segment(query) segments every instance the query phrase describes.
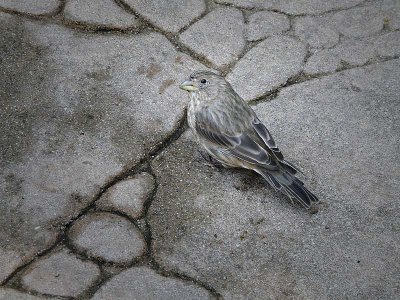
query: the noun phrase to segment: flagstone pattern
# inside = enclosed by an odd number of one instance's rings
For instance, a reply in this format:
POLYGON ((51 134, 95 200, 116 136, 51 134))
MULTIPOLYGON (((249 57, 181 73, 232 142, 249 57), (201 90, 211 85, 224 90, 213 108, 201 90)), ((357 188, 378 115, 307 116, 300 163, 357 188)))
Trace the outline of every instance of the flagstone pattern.
POLYGON ((0 206, 0 299, 132 299, 133 295, 139 299, 280 299, 374 298, 396 299, 399 293, 400 145, 399 95, 400 77, 400 2, 396 0, 285 1, 263 0, 213 0, 185 1, 103 0, 94 2, 83 0, 36 0, 22 1, 0 0, 0 206), (200 69, 213 70, 225 77, 268 126, 286 157, 304 170, 308 185, 322 199, 319 207, 311 213, 293 205, 254 174, 236 170, 217 170, 205 165, 184 119, 188 96, 177 87, 192 71, 200 69))

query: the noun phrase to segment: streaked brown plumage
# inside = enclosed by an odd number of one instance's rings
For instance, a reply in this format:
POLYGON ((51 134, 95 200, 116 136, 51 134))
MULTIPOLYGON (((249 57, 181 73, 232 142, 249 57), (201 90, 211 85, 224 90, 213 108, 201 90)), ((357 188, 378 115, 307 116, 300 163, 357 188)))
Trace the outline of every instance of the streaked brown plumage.
POLYGON ((305 187, 303 182, 294 175, 299 171, 293 165, 286 161, 266 127, 258 118, 250 106, 237 94, 223 77, 208 71, 199 71, 192 74, 189 80, 182 83, 181 88, 190 92, 190 102, 188 106, 187 116, 189 125, 200 144, 205 148, 210 155, 226 167, 239 167, 253 170, 259 174, 276 189, 288 195, 291 199, 295 199, 308 209, 313 202, 318 202, 318 198, 305 187))

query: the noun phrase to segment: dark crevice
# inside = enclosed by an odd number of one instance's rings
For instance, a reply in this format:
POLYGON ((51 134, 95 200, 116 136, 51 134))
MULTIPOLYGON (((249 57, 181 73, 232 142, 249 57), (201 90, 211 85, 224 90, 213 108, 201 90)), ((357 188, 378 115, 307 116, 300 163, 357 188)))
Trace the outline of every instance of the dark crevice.
POLYGON ((0 12, 6 13, 9 14, 16 16, 23 17, 32 20, 43 20, 49 22, 50 22, 55 19, 54 18, 51 14, 43 14, 39 15, 22 12, 15 11, 13 10, 1 7, 0 8, 0 12))
POLYGON ((389 61, 399 59, 399 56, 394 56, 392 57, 378 57, 368 60, 365 64, 357 65, 351 65, 347 63, 342 64, 340 68, 332 72, 313 74, 312 75, 301 72, 294 76, 289 78, 285 83, 262 95, 256 98, 250 100, 247 102, 251 105, 256 105, 260 103, 269 101, 276 98, 279 94, 282 89, 290 86, 302 83, 308 81, 321 78, 345 71, 369 66, 375 64, 389 61))
MULTIPOLYGON (((219 68, 208 60, 205 56, 197 53, 179 41, 178 33, 174 33, 166 31, 159 27, 155 25, 149 20, 135 11, 133 8, 121 0, 114 0, 117 4, 121 6, 124 10, 136 16, 142 24, 142 28, 147 30, 156 32, 160 33, 165 36, 174 47, 178 51, 186 54, 190 56, 207 67, 212 69, 219 70, 219 68)), ((199 17, 194 19, 190 24, 182 28, 179 32, 186 30, 189 26, 196 22, 207 14, 209 13, 209 6, 207 3, 205 12, 199 17)))
POLYGON ((306 16, 321 16, 329 14, 348 10, 364 6, 369 1, 363 1, 355 5, 350 7, 333 9, 323 12, 313 14, 311 13, 300 13, 298 14, 288 13, 278 9, 272 8, 254 7, 248 7, 234 4, 222 1, 217 1, 218 4, 243 10, 255 12, 261 11, 265 11, 278 13, 289 17, 306 16))
MULTIPOLYGON (((147 259, 147 252, 146 248, 142 255, 135 258, 128 262, 121 262, 121 263, 109 261, 97 256, 91 255, 88 250, 77 248, 69 238, 69 231, 73 224, 73 222, 70 227, 66 229, 64 237, 64 245, 73 252, 77 255, 77 257, 83 260, 88 260, 100 265, 108 267, 129 268, 135 265, 139 262, 147 259)), ((117 215, 126 219, 135 225, 135 226, 142 234, 142 231, 138 225, 136 220, 119 211, 106 211, 116 215, 117 215)), ((104 210, 100 212, 105 212, 104 210)), ((86 214, 89 215, 90 213, 86 214)))
MULTIPOLYGON (((156 195, 158 187, 158 182, 151 165, 152 160, 177 140, 187 128, 186 119, 186 112, 177 126, 166 138, 158 143, 134 165, 127 168, 104 185, 98 192, 91 202, 74 217, 62 224, 63 230, 58 236, 54 244, 34 256, 27 262, 20 266, 5 279, 1 285, 6 286, 25 292, 20 282, 20 277, 31 264, 54 251, 58 247, 65 246, 72 251, 82 260, 90 260, 100 266, 101 274, 97 280, 76 299, 89 299, 106 282, 112 278, 115 274, 133 266, 144 265, 149 265, 161 275, 195 283, 206 289, 217 299, 222 299, 221 295, 213 288, 207 284, 175 271, 167 271, 156 262, 153 254, 151 229, 147 217, 149 209, 156 195), (137 226, 142 233, 147 247, 143 255, 128 263, 111 263, 97 257, 92 257, 85 252, 77 249, 68 238, 68 233, 73 223, 84 215, 96 211, 106 211, 118 215, 127 219, 137 226), (110 187, 127 178, 141 172, 149 172, 154 178, 154 188, 144 203, 143 214, 135 219, 120 211, 96 209, 96 202, 110 187), (120 271, 114 273, 108 272, 106 268, 115 268, 120 271)), ((156 26, 135 11, 122 0, 113 0, 117 5, 138 18, 140 24, 125 29, 90 24, 65 20, 61 15, 67 0, 61 0, 58 9, 51 13, 39 15, 18 12, 0 7, 0 11, 32 20, 37 20, 52 23, 87 32, 105 34, 111 33, 122 34, 136 34, 147 31, 159 32, 165 36, 178 51, 186 54, 208 67, 220 71, 224 77, 246 53, 265 39, 252 42, 247 42, 238 59, 223 67, 216 66, 203 55, 197 53, 179 41, 178 35, 164 30, 156 26)), ((371 59, 363 65, 351 65, 344 62, 339 69, 333 72, 309 75, 302 72, 288 79, 285 83, 248 102, 251 106, 277 98, 282 89, 303 82, 331 75, 346 70, 363 67, 373 64, 398 59, 399 55, 393 57, 379 57, 371 59)), ((226 3, 217 3, 226 6, 235 7, 241 10, 247 23, 249 13, 260 11, 269 11, 279 13, 288 17, 290 21, 290 28, 283 34, 294 35, 294 16, 275 9, 245 8, 226 3)), ((207 0, 205 11, 182 28, 179 33, 184 31, 211 11, 211 0, 207 0)), ((321 16, 333 13, 352 9, 365 5, 365 1, 357 5, 343 9, 336 9, 318 14, 300 14, 295 16, 321 16)), ((62 297, 44 294, 28 290, 30 294, 58 299, 73 299, 70 297, 62 297)), ((307 43, 307 53, 304 58, 304 65, 311 55, 310 47, 307 43)), ((388 32, 388 25, 384 26, 382 33, 388 32)), ((341 34, 340 40, 344 39, 341 34)))
POLYGON ((62 25, 68 28, 74 29, 75 30, 79 30, 90 33, 100 33, 128 34, 139 34, 144 29, 142 25, 135 25, 122 28, 114 27, 105 25, 93 24, 88 23, 79 21, 74 21, 63 19, 62 21, 62 25))
POLYGON ((112 278, 115 274, 112 274, 106 271, 104 267, 100 265, 100 275, 92 285, 90 286, 78 296, 74 299, 88 299, 92 298, 95 293, 99 288, 112 278))
POLYGON ((162 276, 175 278, 184 281, 191 282, 199 286, 200 286, 209 291, 212 296, 216 299, 222 299, 222 295, 217 292, 214 288, 208 285, 208 284, 179 272, 170 270, 166 270, 155 261, 153 260, 151 263, 153 269, 162 276))
POLYGON ((208 58, 204 55, 197 53, 187 46, 180 42, 178 36, 175 35, 171 33, 167 33, 159 31, 169 40, 169 41, 175 48, 178 51, 188 55, 202 64, 209 68, 214 69, 221 72, 221 68, 217 66, 207 59, 208 58))
MULTIPOLYGON (((186 121, 186 113, 184 112, 183 116, 175 129, 165 139, 154 145, 150 151, 141 158, 139 162, 132 167, 125 170, 113 178, 101 188, 92 201, 74 217, 60 225, 63 229, 59 234, 55 243, 49 247, 34 256, 27 262, 17 268, 3 281, 2 285, 7 285, 14 280, 13 278, 32 263, 51 252, 56 247, 63 243, 68 244, 68 248, 75 248, 70 244, 68 243, 67 232, 72 225, 74 221, 80 218, 84 215, 92 211, 95 211, 95 203, 109 188, 118 182, 145 169, 144 166, 148 166, 150 161, 166 148, 179 138, 186 129, 187 128, 186 121)), ((127 218, 130 218, 119 212, 116 214, 122 215, 127 218)), ((154 193, 150 196, 153 197, 154 193)))
POLYGON ((54 15, 58 15, 62 13, 64 10, 67 3, 67 0, 59 0, 60 2, 60 4, 56 11, 55 10, 54 15))
POLYGON ((20 278, 27 270, 31 264, 37 261, 46 256, 50 255, 51 252, 61 250, 62 239, 60 238, 51 246, 45 250, 33 257, 30 261, 19 267, 7 278, 5 282, 3 282, 2 286, 8 287, 21 292, 30 294, 36 296, 45 297, 53 299, 73 299, 73 297, 60 296, 43 293, 38 292, 27 288, 22 285, 20 278))
POLYGON ((185 281, 191 282, 209 291, 212 296, 216 299, 222 299, 222 297, 213 287, 208 284, 195 279, 182 273, 174 271, 168 271, 161 267, 154 257, 153 248, 153 241, 151 228, 149 222, 148 224, 147 215, 148 209, 155 198, 158 188, 158 182, 157 177, 150 166, 151 170, 151 174, 155 177, 155 190, 153 195, 149 199, 148 206, 146 210, 146 225, 147 233, 145 238, 147 245, 149 261, 151 268, 161 275, 166 277, 170 277, 178 279, 185 281))
POLYGON ((211 5, 210 1, 204 1, 205 3, 205 9, 203 13, 199 16, 193 19, 187 24, 178 31, 179 35, 180 34, 186 30, 195 23, 197 22, 208 14, 212 9, 211 10, 211 5))
MULTIPOLYGON (((152 253, 152 239, 150 227, 147 220, 147 212, 157 192, 157 180, 150 166, 150 161, 153 159, 165 149, 178 139, 187 128, 186 119, 186 113, 176 128, 167 138, 154 146, 152 150, 133 167, 123 172, 115 177, 101 189, 90 204, 86 207, 76 216, 63 224, 64 229, 60 234, 57 240, 54 244, 31 259, 30 261, 19 267, 5 280, 4 284, 17 290, 28 292, 21 285, 20 280, 20 276, 25 272, 29 265, 46 255, 48 255, 56 248, 64 246, 71 251, 80 259, 84 261, 88 260, 93 262, 100 266, 101 270, 101 274, 92 285, 79 296, 75 299, 88 299, 106 282, 114 275, 104 272, 104 268, 119 268, 119 272, 138 265, 149 264, 154 268, 152 253), (122 212, 113 210, 107 211, 125 218, 132 222, 141 232, 145 240, 146 248, 143 255, 127 263, 114 263, 106 261, 102 258, 89 256, 87 252, 76 248, 71 242, 68 237, 69 230, 75 221, 84 215, 97 211, 104 211, 102 210, 96 210, 95 203, 109 188, 118 182, 128 177, 143 172, 147 172, 154 176, 155 183, 154 188, 145 202, 143 215, 136 220, 122 212), (140 227, 139 222, 145 224, 140 227)), ((215 291, 205 284, 196 281, 185 275, 179 275, 169 272, 160 272, 160 267, 154 270, 165 276, 178 278, 187 281, 193 282, 209 290, 212 295, 218 295, 215 291)), ((44 294, 28 291, 30 293, 40 296, 50 296, 55 299, 73 299, 70 297, 62 297, 44 294)))
POLYGON ((280 92, 280 88, 276 88, 261 96, 253 99, 249 101, 248 102, 249 105, 254 106, 260 103, 270 101, 274 99, 278 96, 280 92))
POLYGON ((46 13, 40 14, 36 14, 25 12, 20 12, 12 9, 6 8, 0 6, 0 12, 2 12, 14 15, 25 17, 32 19, 45 19, 47 20, 52 19, 60 13, 64 9, 66 2, 66 0, 59 0, 60 3, 57 8, 53 11, 46 13))
POLYGON ((28 266, 44 256, 45 256, 58 246, 62 241, 62 234, 59 234, 59 235, 56 240, 52 245, 45 249, 34 255, 30 260, 16 268, 1 284, 1 286, 7 286, 15 288, 14 283, 14 278, 15 278, 17 274, 19 274, 28 267, 28 266))

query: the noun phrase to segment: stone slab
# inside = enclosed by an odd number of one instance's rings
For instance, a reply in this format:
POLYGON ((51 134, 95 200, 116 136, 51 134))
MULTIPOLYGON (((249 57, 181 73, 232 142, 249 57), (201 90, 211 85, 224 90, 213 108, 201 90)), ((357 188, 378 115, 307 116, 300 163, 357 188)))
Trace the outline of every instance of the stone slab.
POLYGON ((22 278, 22 284, 26 289, 36 291, 43 294, 48 294, 56 296, 72 297, 76 297, 92 284, 93 284, 100 274, 98 266, 93 263, 87 261, 83 261, 77 258, 66 250, 61 250, 60 252, 54 253, 33 263, 25 273, 22 278))
POLYGON ((138 228, 132 223, 126 219, 117 215, 109 213, 95 213, 86 215, 74 223, 69 232, 68 237, 74 246, 81 252, 90 257, 100 258, 105 261, 109 262, 122 264, 131 262, 135 259, 143 254, 146 248, 146 244, 142 235, 138 228))
POLYGON ((335 46, 339 41, 339 34, 337 31, 326 18, 320 17, 311 17, 308 16, 304 17, 300 17, 295 19, 294 28, 295 34, 303 41, 309 44, 313 48, 329 48, 335 46))
POLYGON ((345 36, 354 37, 361 37, 370 36, 379 33, 383 29, 384 23, 384 15, 381 14, 381 10, 379 7, 370 5, 372 6, 361 7, 339 12, 332 17, 332 21, 335 27, 339 32, 345 36))
POLYGON ((8 9, 14 11, 36 15, 50 14, 56 11, 60 5, 60 0, 0 0, 0 8, 8 9))
POLYGON ((0 288, 0 300, 42 300, 47 299, 49 298, 40 297, 21 292, 10 288, 0 288))
POLYGON ((275 12, 261 11, 253 14, 249 17, 248 22, 246 28, 246 36, 247 40, 252 41, 263 39, 270 36, 280 34, 290 28, 290 22, 288 17, 284 15, 275 12))
POLYGON ((374 59, 389 58, 400 55, 400 32, 395 31, 376 36, 356 40, 350 39, 343 40, 341 43, 330 49, 324 49, 320 51, 316 51, 308 60, 304 68, 305 73, 314 75, 316 74, 333 72, 343 67, 354 66, 359 66, 365 64, 374 59))
POLYGON ((241 11, 233 8, 217 8, 208 14, 190 27, 180 35, 180 41, 197 53, 205 56, 211 62, 220 67, 228 64, 238 59, 239 56, 244 49, 245 45, 244 30, 244 19, 241 11))
POLYGON ((134 267, 123 272, 115 276, 97 291, 95 295, 90 299, 95 300, 103 300, 110 299, 129 300, 133 298, 139 300, 145 299, 160 300, 191 299, 195 300, 212 299, 210 293, 205 289, 190 282, 171 277, 169 278, 156 273, 155 271, 146 267, 134 267))
POLYGON ((96 203, 97 207, 104 210, 116 210, 124 213, 133 218, 138 218, 142 216, 144 212, 144 204, 145 202, 153 191, 154 187, 154 178, 148 173, 144 172, 130 178, 119 182, 107 190, 96 203))
POLYGON ((177 32, 196 18, 205 12, 206 7, 204 0, 171 0, 167 1, 147 0, 125 0, 124 2, 126 3, 142 16, 157 26, 168 32, 177 32))
POLYGON ((71 21, 83 22, 95 26, 114 28, 118 28, 118 29, 136 26, 140 23, 134 15, 127 12, 116 4, 116 2, 112 0, 99 0, 95 1, 85 0, 68 0, 64 9, 64 19, 71 21))
POLYGON ((293 38, 285 36, 273 36, 258 44, 244 55, 227 76, 227 80, 231 83, 236 92, 245 100, 250 100, 256 98, 273 89, 278 87, 283 84, 291 77, 297 74, 301 71, 306 53, 306 48, 303 43, 293 38))

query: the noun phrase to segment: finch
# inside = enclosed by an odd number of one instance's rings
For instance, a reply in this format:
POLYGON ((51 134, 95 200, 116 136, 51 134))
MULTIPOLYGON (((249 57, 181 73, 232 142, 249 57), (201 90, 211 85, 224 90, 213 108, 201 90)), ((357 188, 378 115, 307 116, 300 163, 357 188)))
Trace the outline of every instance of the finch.
POLYGON ((190 93, 190 100, 187 111, 187 118, 189 126, 198 141, 210 155, 225 167, 243 168, 252 170, 261 175, 273 187, 287 195, 290 199, 294 199, 301 203, 308 210, 313 202, 318 202, 318 198, 304 186, 303 182, 295 176, 299 170, 293 165, 285 160, 268 129, 259 119, 253 110, 233 89, 223 77, 208 71, 197 71, 192 74, 189 79, 181 84, 180 88, 190 93))

